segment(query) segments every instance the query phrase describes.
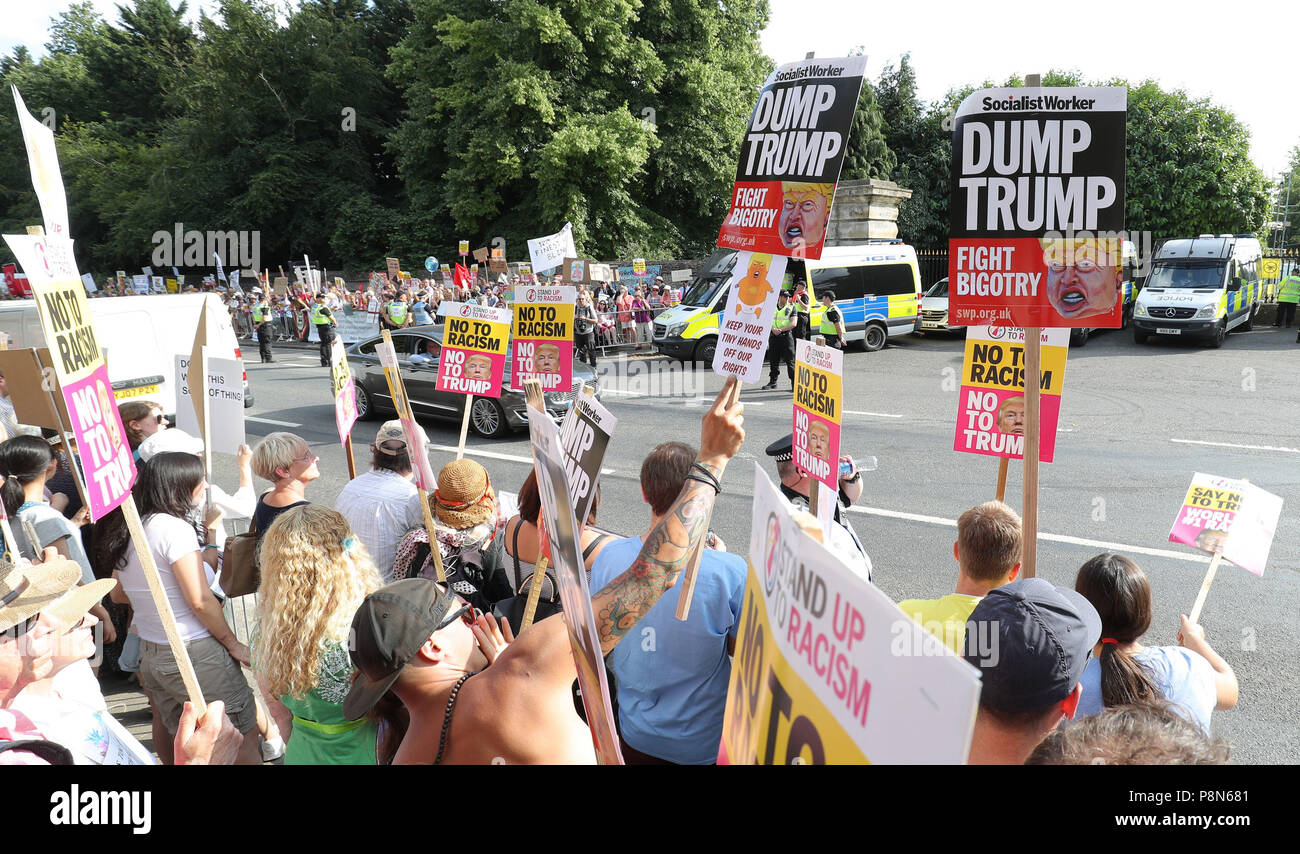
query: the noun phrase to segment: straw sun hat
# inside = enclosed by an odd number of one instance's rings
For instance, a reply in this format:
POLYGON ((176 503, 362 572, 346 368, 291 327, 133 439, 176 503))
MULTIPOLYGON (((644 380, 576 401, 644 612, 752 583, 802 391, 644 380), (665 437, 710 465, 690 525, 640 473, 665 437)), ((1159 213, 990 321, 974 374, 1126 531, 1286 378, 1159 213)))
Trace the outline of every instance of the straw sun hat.
POLYGON ((486 470, 478 462, 468 459, 454 460, 445 465, 438 476, 438 487, 434 494, 434 513, 444 523, 459 530, 473 527, 493 518, 496 512, 496 499, 486 470))
MULTIPOLYGON (((58 615, 65 621, 72 611, 60 599, 76 586, 81 577, 81 569, 76 562, 69 560, 56 560, 39 564, 8 565, 0 567, 0 631, 7 631, 39 613, 50 609, 57 602, 63 606, 58 615)), ((106 591, 98 593, 86 606, 82 614, 104 595, 106 591)))

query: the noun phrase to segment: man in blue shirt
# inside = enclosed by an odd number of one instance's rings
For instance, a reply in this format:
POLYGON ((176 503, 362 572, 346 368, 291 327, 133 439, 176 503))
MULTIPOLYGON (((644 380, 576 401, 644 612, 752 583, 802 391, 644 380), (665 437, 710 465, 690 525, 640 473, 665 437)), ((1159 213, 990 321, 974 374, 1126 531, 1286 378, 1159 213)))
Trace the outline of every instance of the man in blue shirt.
MULTIPOLYGON (((675 616, 682 586, 671 587, 607 657, 617 680, 617 699, 624 757, 627 764, 710 764, 716 762, 721 735, 734 645, 741 615, 747 568, 744 558, 706 547, 702 553, 688 619, 680 622, 675 616)), ((648 533, 667 512, 685 483, 697 450, 677 441, 658 445, 644 460, 640 476, 643 498, 650 510, 648 533)), ((612 542, 603 549, 591 568, 590 589, 599 590, 627 569, 643 547, 642 536, 612 542)))

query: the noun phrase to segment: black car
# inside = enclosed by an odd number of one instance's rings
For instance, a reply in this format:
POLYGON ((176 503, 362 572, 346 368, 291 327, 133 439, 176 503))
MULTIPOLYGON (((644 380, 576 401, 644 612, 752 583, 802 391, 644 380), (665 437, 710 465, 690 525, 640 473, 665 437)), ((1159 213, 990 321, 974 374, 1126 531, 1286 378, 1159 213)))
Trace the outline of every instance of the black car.
MULTIPOLYGON (((414 415, 456 421, 462 420, 467 395, 435 390, 443 332, 442 326, 424 325, 390 333, 403 382, 414 415)), ((396 412, 375 346, 383 340, 377 336, 352 345, 348 350, 349 363, 354 376, 358 417, 362 419, 378 418, 382 412, 396 412)), ((505 361, 505 374, 501 398, 473 397, 470 413, 470 426, 480 435, 491 438, 501 437, 511 431, 527 427, 527 417, 524 391, 510 387, 511 352, 508 348, 505 361)), ((557 420, 562 419, 584 384, 591 385, 600 399, 599 379, 589 366, 574 360, 572 386, 567 392, 545 392, 546 409, 557 420)))

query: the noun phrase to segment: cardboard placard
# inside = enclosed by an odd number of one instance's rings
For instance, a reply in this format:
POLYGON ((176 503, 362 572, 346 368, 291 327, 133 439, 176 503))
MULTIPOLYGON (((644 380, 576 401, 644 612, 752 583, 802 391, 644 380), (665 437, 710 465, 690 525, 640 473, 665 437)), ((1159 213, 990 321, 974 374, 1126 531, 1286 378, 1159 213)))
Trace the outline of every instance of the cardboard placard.
MULTIPOLYGON (((426 493, 437 488, 437 482, 428 460, 427 450, 424 446, 424 433, 415 421, 404 386, 395 352, 389 340, 376 344, 375 350, 381 364, 409 449, 419 446, 421 452, 408 454, 412 464, 414 481, 421 491, 426 493)), ((430 542, 434 541, 432 527, 429 523, 430 542)), ((428 501, 425 500, 426 518, 428 501)), ((389 337, 386 329, 383 335, 389 337)))
POLYGON ((460 240, 458 243, 458 254, 463 257, 469 253, 469 241, 465 240, 460 240))
POLYGON ((794 463, 798 468, 823 484, 834 493, 838 490, 838 466, 843 397, 842 366, 843 352, 830 347, 819 346, 805 340, 797 340, 794 389, 793 442, 794 463))
POLYGON ((529 286, 522 289, 513 305, 511 385, 520 389, 528 379, 539 380, 544 391, 570 392, 572 383, 573 329, 576 289, 569 286, 529 286))
POLYGON ((566 223, 563 229, 557 233, 527 240, 531 265, 539 274, 560 266, 566 257, 578 257, 574 243, 571 223, 566 223))
POLYGON ((743 251, 737 254, 737 260, 728 283, 729 295, 723 314, 719 319, 719 335, 712 366, 713 371, 723 376, 735 375, 743 382, 756 382, 761 380, 766 350, 787 261, 786 257, 743 251))
MULTIPOLYGON (((1022 459, 1025 430, 1025 330, 1014 327, 975 326, 967 329, 954 446, 955 451, 1022 459)), ((1069 341, 1069 329, 1051 328, 1040 330, 1041 432, 1039 458, 1043 463, 1053 461, 1069 341)))
POLYGON ((390 280, 399 278, 400 268, 400 264, 399 259, 391 257, 386 257, 386 262, 387 274, 390 280))
POLYGON ((952 325, 1120 328, 1123 308, 1121 232, 1124 228, 1127 89, 1120 87, 1032 87, 977 90, 964 99, 955 114, 952 154, 949 259, 949 312, 952 325))
POLYGON ((752 251, 817 260, 821 255, 837 182, 847 147, 866 65, 866 56, 810 60, 779 66, 766 79, 743 137, 730 207, 716 242, 720 248, 752 251))
POLYGON ((436 390, 489 397, 500 397, 505 371, 505 355, 510 343, 511 312, 504 308, 492 308, 472 303, 443 303, 438 313, 445 315, 443 345, 439 361, 436 390))
POLYGON ((127 499, 136 472, 126 434, 117 409, 106 364, 95 333, 93 320, 73 254, 71 238, 5 235, 6 242, 29 277, 45 339, 50 349, 52 365, 76 441, 85 477, 87 503, 92 520, 97 521, 127 499))
POLYGON ((607 765, 622 764, 601 646, 581 551, 580 538, 581 529, 576 520, 567 487, 564 461, 555 424, 547 415, 530 406, 529 429, 545 528, 550 544, 551 563, 554 567, 563 606, 562 618, 567 626, 583 702, 598 762, 607 765))
POLYGON ((204 389, 208 396, 208 428, 205 432, 201 427, 190 391, 190 357, 179 353, 175 358, 175 378, 177 389, 176 427, 204 440, 213 452, 237 455, 240 446, 245 440, 243 384, 243 365, 241 360, 207 357, 208 373, 204 389))
POLYGON ((898 608, 886 595, 851 569, 795 523, 790 507, 756 463, 747 583, 728 692, 718 764, 964 764, 968 755, 980 693, 979 672, 898 608))
POLYGON ((355 393, 355 384, 348 364, 345 343, 337 338, 331 343, 331 377, 334 400, 336 421, 340 442, 346 445, 357 416, 355 393))
POLYGON ((1243 480, 1227 478, 1196 472, 1169 535, 1169 541, 1193 546, 1210 553, 1221 550, 1223 558, 1254 574, 1262 576, 1280 516, 1283 499, 1243 480))
POLYGON ((471 253, 476 263, 482 263, 488 259, 489 250, 485 247, 477 248, 471 253))
POLYGON ((592 396, 579 394, 561 424, 559 434, 567 475, 567 480, 577 519, 585 521, 588 517, 601 472, 601 466, 618 420, 592 396))
POLYGON ((490 258, 488 263, 490 272, 503 274, 508 273, 508 265, 504 258, 496 257, 490 258))
POLYGON ((591 260, 579 258, 565 258, 560 269, 560 274, 565 282, 572 284, 591 283, 591 260))

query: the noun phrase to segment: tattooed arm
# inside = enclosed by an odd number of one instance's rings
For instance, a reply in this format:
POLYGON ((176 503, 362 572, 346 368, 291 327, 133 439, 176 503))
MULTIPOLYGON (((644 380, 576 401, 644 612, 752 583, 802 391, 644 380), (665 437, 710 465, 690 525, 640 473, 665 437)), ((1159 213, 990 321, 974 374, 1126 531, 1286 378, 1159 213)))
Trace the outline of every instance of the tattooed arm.
MULTIPOLYGON (((646 536, 642 550, 630 568, 592 596, 603 654, 608 654, 636 623, 675 582, 707 534, 716 493, 709 484, 688 479, 677 499, 661 520, 646 536)), ((739 401, 739 382, 733 377, 727 380, 703 421, 699 454, 696 459, 720 481, 726 465, 744 441, 743 406, 739 401)))

